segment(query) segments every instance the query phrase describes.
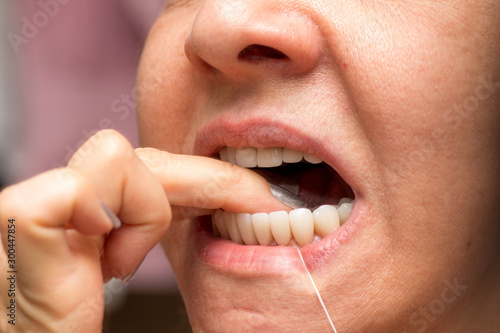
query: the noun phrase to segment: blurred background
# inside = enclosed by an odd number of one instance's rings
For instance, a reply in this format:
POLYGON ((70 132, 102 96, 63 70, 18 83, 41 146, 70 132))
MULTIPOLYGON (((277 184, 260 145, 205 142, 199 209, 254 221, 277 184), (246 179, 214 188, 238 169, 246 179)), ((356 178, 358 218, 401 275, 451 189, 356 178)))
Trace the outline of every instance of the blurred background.
MULTIPOLYGON (((121 132, 137 147, 138 142, 133 91, 138 63, 147 32, 164 5, 164 0, 58 0, 16 1, 0 0, 0 32, 3 37, 0 43, 0 187, 17 182, 49 169, 65 165, 70 157, 87 138, 100 129, 113 128, 121 132)), ((107 307, 104 332, 190 332, 186 314, 170 267, 161 249, 157 246, 148 256, 131 282, 124 288, 120 282, 113 281, 106 286, 105 297, 107 307)))

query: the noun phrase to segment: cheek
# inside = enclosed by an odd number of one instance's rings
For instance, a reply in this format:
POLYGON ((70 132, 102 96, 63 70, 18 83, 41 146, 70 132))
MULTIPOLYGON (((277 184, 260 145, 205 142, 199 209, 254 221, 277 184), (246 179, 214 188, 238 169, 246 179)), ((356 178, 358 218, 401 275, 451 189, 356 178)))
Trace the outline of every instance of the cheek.
POLYGON ((394 18, 380 17, 369 38, 352 42, 357 44, 356 49, 365 50, 352 56, 353 73, 347 75, 350 88, 353 92, 359 121, 372 146, 388 188, 395 200, 402 199, 407 203, 420 205, 439 194, 443 206, 453 207, 453 202, 468 201, 468 197, 478 195, 482 188, 491 186, 490 182, 496 171, 490 170, 485 173, 485 166, 492 165, 491 156, 498 157, 497 139, 491 140, 492 136, 499 131, 498 101, 500 94, 499 84, 493 82, 491 73, 499 62, 491 45, 498 44, 498 37, 486 34, 496 23, 486 21, 484 13, 476 13, 482 22, 472 22, 468 19, 454 17, 448 18, 437 10, 434 15, 442 17, 417 16, 413 13, 395 13, 394 18), (478 34, 478 30, 483 30, 484 34, 478 34), (470 29, 469 23, 476 28, 470 29), (468 22, 467 26, 460 22, 468 22))
POLYGON ((184 42, 188 33, 187 24, 183 24, 184 20, 173 20, 166 15, 159 19, 151 31, 142 56, 139 68, 137 84, 138 118, 141 145, 153 147, 175 153, 186 153, 186 147, 193 136, 190 132, 193 122, 193 96, 197 95, 194 73, 184 53, 184 42))
POLYGON ((500 84, 492 73, 499 63, 495 50, 500 37, 485 33, 499 24, 488 20, 484 14, 476 13, 478 22, 468 19, 442 16, 441 21, 436 18, 424 23, 421 18, 399 14, 389 20, 380 19, 367 39, 350 41, 352 48, 360 51, 351 55, 345 73, 347 84, 352 94, 358 120, 371 145, 382 178, 387 209, 391 216, 391 226, 401 241, 398 247, 436 258, 436 265, 462 265, 469 259, 477 264, 480 253, 488 253, 500 237, 500 233, 493 222, 497 220, 500 180, 498 168, 500 157, 499 149, 500 115, 497 111, 500 105, 500 84), (466 27, 458 21, 469 22, 466 27), (467 249, 471 241, 473 245, 471 249, 467 249))

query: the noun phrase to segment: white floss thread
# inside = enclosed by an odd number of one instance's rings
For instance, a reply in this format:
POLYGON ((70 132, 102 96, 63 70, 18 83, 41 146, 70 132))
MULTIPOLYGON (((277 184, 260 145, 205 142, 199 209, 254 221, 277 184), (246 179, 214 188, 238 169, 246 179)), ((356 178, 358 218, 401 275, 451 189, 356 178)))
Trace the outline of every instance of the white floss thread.
POLYGON ((295 248, 297 249, 299 256, 306 271, 312 284, 314 289, 321 304, 330 324, 332 328, 335 333, 338 333, 335 327, 327 310, 318 290, 310 273, 306 265, 299 248, 296 246, 295 248))

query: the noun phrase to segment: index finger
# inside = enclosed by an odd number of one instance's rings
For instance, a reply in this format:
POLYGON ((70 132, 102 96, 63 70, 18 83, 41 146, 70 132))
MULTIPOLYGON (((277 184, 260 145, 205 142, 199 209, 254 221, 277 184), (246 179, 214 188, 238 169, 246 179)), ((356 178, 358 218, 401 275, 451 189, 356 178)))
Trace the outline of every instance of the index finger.
POLYGON ((280 210, 290 210, 290 208, 272 195, 269 184, 264 178, 252 171, 229 163, 206 157, 174 154, 152 148, 137 148, 136 153, 161 182, 171 205, 211 209, 222 209, 236 213, 246 213, 269 212, 280 210))

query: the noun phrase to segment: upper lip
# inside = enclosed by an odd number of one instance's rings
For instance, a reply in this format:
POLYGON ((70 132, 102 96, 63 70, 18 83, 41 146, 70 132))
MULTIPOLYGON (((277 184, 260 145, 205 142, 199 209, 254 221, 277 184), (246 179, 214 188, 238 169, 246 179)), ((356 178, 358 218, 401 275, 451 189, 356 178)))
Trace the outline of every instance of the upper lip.
POLYGON ((259 117, 236 120, 229 120, 221 114, 199 130, 194 143, 194 155, 213 157, 224 147, 242 148, 247 147, 263 148, 270 147, 283 147, 296 150, 316 156, 333 168, 352 189, 356 198, 362 193, 362 183, 357 176, 360 163, 356 163, 352 156, 346 155, 347 149, 341 149, 347 147, 346 139, 334 133, 329 134, 328 140, 307 132, 301 127, 300 123, 288 124, 271 119, 259 117))

